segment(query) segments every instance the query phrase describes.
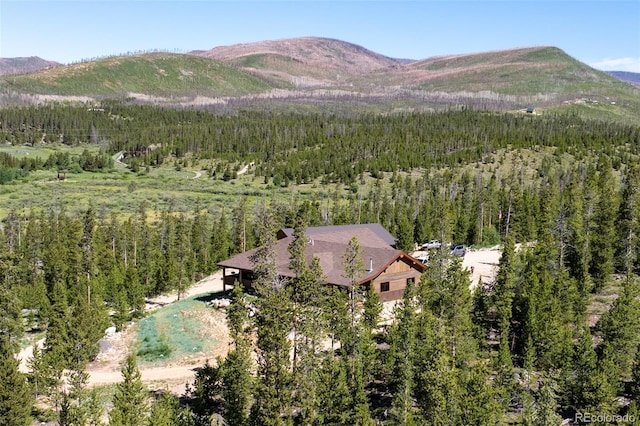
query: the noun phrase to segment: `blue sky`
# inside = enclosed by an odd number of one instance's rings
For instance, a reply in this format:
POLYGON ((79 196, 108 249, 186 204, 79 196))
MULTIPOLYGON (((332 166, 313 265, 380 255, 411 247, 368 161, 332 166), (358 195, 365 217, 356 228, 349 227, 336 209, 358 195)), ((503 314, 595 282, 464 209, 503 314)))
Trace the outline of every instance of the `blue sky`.
POLYGON ((279 1, 272 0, 252 1, 197 0, 193 1, 161 0, 61 1, 55 0, 0 0, 0 57, 36 56, 65 63, 129 52, 156 50, 184 52, 197 49, 205 50, 218 46, 304 36, 318 36, 344 40, 391 57, 415 59, 423 59, 433 56, 487 51, 531 46, 550 45, 558 47, 575 58, 599 69, 640 72, 640 0, 598 0, 591 1, 564 0, 544 1, 504 0, 415 0, 411 1, 371 0, 334 1, 316 0, 279 1))

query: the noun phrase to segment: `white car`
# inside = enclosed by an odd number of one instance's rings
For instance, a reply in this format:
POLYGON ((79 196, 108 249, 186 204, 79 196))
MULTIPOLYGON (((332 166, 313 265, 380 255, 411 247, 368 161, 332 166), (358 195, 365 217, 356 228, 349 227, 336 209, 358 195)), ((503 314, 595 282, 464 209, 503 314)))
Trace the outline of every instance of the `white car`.
POLYGON ((425 243, 421 246, 421 249, 425 250, 432 249, 439 249, 441 246, 442 245, 440 241, 436 240, 430 240, 429 242, 425 243))

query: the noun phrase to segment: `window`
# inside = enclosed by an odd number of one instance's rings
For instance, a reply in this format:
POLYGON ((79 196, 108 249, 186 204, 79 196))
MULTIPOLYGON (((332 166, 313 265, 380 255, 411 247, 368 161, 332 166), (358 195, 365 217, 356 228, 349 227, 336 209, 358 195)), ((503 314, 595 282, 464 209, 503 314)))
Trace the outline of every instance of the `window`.
POLYGON ((406 283, 406 287, 413 286, 415 285, 415 278, 413 277, 409 278, 407 278, 406 283))
POLYGON ((384 282, 380 284, 380 290, 381 292, 385 292, 389 291, 389 282, 384 282))

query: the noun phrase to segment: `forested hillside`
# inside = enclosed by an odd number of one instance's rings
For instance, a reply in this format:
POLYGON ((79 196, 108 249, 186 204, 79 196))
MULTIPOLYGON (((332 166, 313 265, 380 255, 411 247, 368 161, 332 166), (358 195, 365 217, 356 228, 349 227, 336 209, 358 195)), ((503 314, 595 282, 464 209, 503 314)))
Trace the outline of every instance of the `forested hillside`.
POLYGON ((579 157, 591 154, 607 154, 622 160, 621 156, 637 154, 640 138, 639 128, 602 121, 588 121, 574 115, 537 116, 506 113, 485 113, 467 110, 428 114, 366 115, 361 116, 245 114, 222 116, 204 112, 180 111, 142 106, 125 106, 107 101, 101 108, 62 107, 52 108, 35 107, 0 110, 0 132, 5 142, 17 145, 39 141, 44 137, 47 141, 62 140, 68 144, 105 141, 109 153, 124 151, 127 162, 141 166, 157 166, 168 158, 182 158, 191 153, 196 159, 235 162, 257 162, 257 175, 269 180, 277 175, 285 182, 306 183, 320 178, 327 182, 353 183, 366 172, 376 177, 382 172, 388 172, 447 167, 485 160, 500 149, 510 150, 553 147, 556 155, 566 153, 579 157))
POLYGON ((348 42, 314 37, 303 37, 219 47, 182 54, 159 52, 116 56, 46 69, 23 75, 0 76, 0 98, 5 105, 33 105, 56 101, 80 102, 116 99, 132 104, 163 105, 180 108, 222 110, 235 114, 242 110, 308 112, 390 113, 400 111, 428 111, 467 106, 496 111, 523 110, 531 106, 550 111, 572 112, 588 118, 637 124, 640 113, 640 93, 636 87, 578 61, 557 47, 539 46, 410 60, 400 60, 384 56, 348 42))
MULTIPOLYGON (((136 408, 137 424, 210 424, 212 416, 221 416, 230 424, 557 424, 580 413, 605 416, 637 416, 640 358, 639 292, 640 172, 638 165, 639 128, 569 116, 542 116, 486 113, 469 110, 384 116, 284 115, 240 114, 232 116, 105 103, 98 108, 25 108, 0 110, 0 130, 6 144, 100 144, 106 156, 124 151, 130 169, 77 173, 117 173, 136 176, 150 169, 200 160, 212 167, 206 182, 239 181, 246 177, 223 173, 239 162, 255 162, 252 178, 269 191, 306 184, 307 192, 286 198, 240 196, 215 202, 211 198, 178 211, 169 203, 140 203, 123 216, 99 214, 99 201, 80 212, 67 212, 52 201, 46 209, 14 209, 3 219, 0 237, 0 319, 4 383, 14 383, 1 399, 0 416, 16 415, 16 424, 28 424, 30 414, 19 410, 37 397, 57 420, 77 415, 83 425, 109 410, 112 425, 128 414, 125 401, 137 397, 152 404, 136 408), (237 286, 227 313, 234 344, 226 358, 203 368, 181 405, 170 396, 149 399, 136 380, 134 359, 123 366, 124 382, 111 403, 94 405, 81 375, 87 363, 97 355, 97 343, 108 325, 119 327, 144 315, 144 297, 173 289, 182 293, 191 282, 213 271, 217 262, 249 247, 258 247, 259 274, 254 294, 245 296, 237 286), (396 306, 394 324, 379 323, 380 303, 371 292, 330 290, 323 282, 321 266, 297 261, 307 225, 381 222, 405 250, 430 239, 477 246, 501 244, 504 250, 496 280, 470 291, 468 272, 444 251, 434 254, 420 283, 396 306), (272 245, 276 229, 295 226, 297 241, 290 254, 298 276, 285 285, 274 274, 272 245), (34 359, 28 382, 17 371, 11 355, 25 334, 46 333, 46 344, 34 359), (71 376, 74 388, 63 389, 60 379, 71 376)), ((342 258, 353 282, 363 268, 356 239, 342 258)), ((27 174, 20 161, 7 155, 4 163, 27 174)), ((0 188, 23 185, 30 177, 18 176, 0 188)))

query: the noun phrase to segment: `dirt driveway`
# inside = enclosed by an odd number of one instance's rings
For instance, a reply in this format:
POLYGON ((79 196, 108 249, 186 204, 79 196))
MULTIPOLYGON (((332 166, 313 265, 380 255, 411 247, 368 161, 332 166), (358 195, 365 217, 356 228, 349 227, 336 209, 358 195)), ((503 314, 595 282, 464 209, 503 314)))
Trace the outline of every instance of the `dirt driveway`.
POLYGON ((488 283, 494 280, 496 275, 499 262, 502 253, 498 246, 492 248, 486 248, 475 250, 467 250, 462 263, 463 268, 467 268, 471 273, 471 289, 475 288, 481 280, 484 283, 488 283))
MULTIPOLYGON (((470 250, 468 248, 462 262, 462 267, 470 270, 470 277, 471 281, 470 288, 473 289, 481 282, 488 283, 494 280, 496 275, 499 262, 502 252, 499 246, 494 247, 470 250)), ((417 258, 428 253, 424 251, 416 251, 411 255, 417 258)))

